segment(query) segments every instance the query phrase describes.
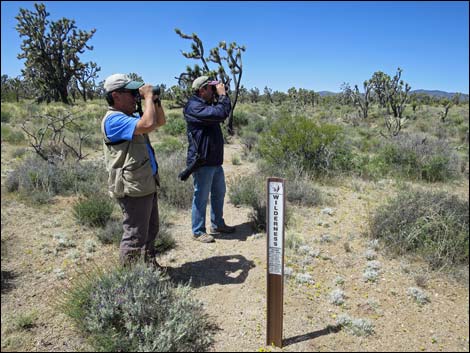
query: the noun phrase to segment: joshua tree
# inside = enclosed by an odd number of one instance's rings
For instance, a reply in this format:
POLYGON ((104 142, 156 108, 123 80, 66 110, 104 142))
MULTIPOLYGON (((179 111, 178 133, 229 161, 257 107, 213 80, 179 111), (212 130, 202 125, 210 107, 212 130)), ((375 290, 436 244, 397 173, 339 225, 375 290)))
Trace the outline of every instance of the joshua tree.
POLYGON ((351 89, 348 83, 344 83, 341 88, 343 92, 342 91, 343 96, 346 101, 352 101, 353 105, 357 107, 363 119, 367 119, 368 115, 369 106, 371 102, 371 93, 372 87, 370 81, 365 80, 363 84, 364 90, 363 94, 360 93, 357 85, 355 85, 354 89, 351 89))
POLYGON ((22 71, 25 78, 33 81, 36 87, 44 97, 69 104, 68 95, 68 85, 71 80, 85 65, 80 60, 77 54, 82 54, 87 48, 92 51, 93 47, 86 44, 95 32, 95 28, 88 32, 76 29, 75 21, 63 18, 56 22, 50 22, 46 19, 49 15, 43 4, 35 4, 36 13, 22 8, 21 7, 19 15, 15 17, 18 21, 16 28, 21 37, 26 37, 21 45, 22 53, 18 55, 18 59, 26 59, 25 67, 22 71))
POLYGON ((233 91, 229 92, 232 103, 232 107, 227 124, 227 129, 230 134, 234 134, 233 125, 233 115, 238 99, 243 71, 242 62, 242 54, 245 50, 245 46, 239 46, 235 41, 227 45, 226 41, 221 41, 218 46, 210 50, 209 56, 205 57, 204 47, 200 38, 194 32, 191 36, 183 33, 178 29, 174 30, 181 38, 194 41, 191 46, 193 52, 181 52, 187 58, 200 60, 202 64, 202 68, 196 65, 192 68, 188 65, 185 72, 181 73, 177 79, 181 94, 177 99, 177 104, 182 106, 191 94, 191 83, 194 79, 203 74, 221 80, 228 88, 233 80, 233 91), (210 61, 218 65, 216 70, 211 70, 209 66, 210 61), (225 66, 227 66, 231 75, 231 79, 227 73, 225 66), (224 52, 221 56, 221 50, 224 52))

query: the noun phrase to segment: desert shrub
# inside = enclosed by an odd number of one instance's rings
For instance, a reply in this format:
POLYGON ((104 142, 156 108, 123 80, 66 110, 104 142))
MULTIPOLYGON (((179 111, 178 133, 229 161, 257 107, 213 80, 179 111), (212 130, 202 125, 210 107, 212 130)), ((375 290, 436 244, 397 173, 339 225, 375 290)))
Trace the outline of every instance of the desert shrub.
POLYGON ((142 351, 176 351, 207 351, 213 342, 214 325, 209 322, 207 315, 203 312, 202 305, 193 298, 188 285, 175 287, 166 276, 142 264, 138 264, 130 268, 120 268, 107 273, 96 273, 82 277, 75 281, 71 290, 66 293, 58 307, 74 320, 75 324, 88 335, 91 344, 98 351, 116 352, 121 351, 135 352, 142 351))
POLYGON ((242 111, 237 110, 234 114, 233 121, 234 127, 238 128, 248 125, 249 121, 249 116, 248 118, 249 113, 242 111))
POLYGON ((37 190, 35 190, 30 193, 29 192, 28 198, 31 202, 33 204, 38 205, 42 205, 50 203, 54 195, 49 192, 45 191, 37 190))
POLYGON ((97 194, 99 195, 90 196, 87 198, 81 198, 78 202, 74 204, 73 209, 73 214, 77 221, 81 224, 88 225, 94 227, 104 227, 110 218, 114 208, 115 201, 106 196, 101 195, 97 194))
POLYGON ((334 289, 330 294, 330 303, 331 303, 338 306, 344 304, 345 300, 345 294, 343 290, 339 289, 334 289))
POLYGON ((253 228, 257 231, 262 231, 266 230, 266 209, 267 207, 265 198, 260 198, 257 194, 251 205, 252 210, 248 216, 253 225, 253 228))
POLYGON ((439 140, 432 137, 418 134, 409 135, 402 134, 384 143, 379 150, 372 163, 378 165, 378 170, 383 176, 388 174, 432 182, 443 181, 454 178, 458 175, 459 165, 459 158, 447 141, 443 140, 439 140))
POLYGON ((11 157, 15 159, 16 158, 21 158, 27 153, 27 149, 22 147, 14 149, 11 153, 11 157))
POLYGON ((176 241, 172 235, 169 231, 167 227, 164 227, 160 226, 160 229, 157 237, 155 241, 155 248, 157 253, 161 254, 166 252, 176 247, 176 241))
POLYGON ((23 133, 20 131, 15 130, 10 128, 9 126, 1 124, 1 137, 2 141, 4 141, 10 143, 14 145, 17 145, 25 141, 25 137, 23 133))
POLYGON ((59 170, 58 177, 55 181, 55 192, 58 194, 77 193, 86 196, 94 195, 105 192, 107 189, 107 183, 108 175, 106 170, 102 164, 98 162, 88 161, 83 161, 79 163, 71 162, 58 166, 59 170))
POLYGON ((348 332, 356 336, 368 336, 374 334, 374 329, 373 325, 369 320, 365 319, 355 319, 350 317, 346 314, 340 314, 337 320, 337 325, 341 326, 344 329, 348 332))
POLYGON ((352 152, 346 146, 344 142, 344 137, 339 126, 328 124, 318 125, 312 120, 302 116, 285 116, 271 123, 268 129, 261 134, 258 148, 260 155, 269 165, 274 166, 280 169, 291 169, 293 165, 300 166, 304 170, 317 176, 331 174, 335 172, 351 169, 352 152))
POLYGON ((186 157, 182 150, 170 153, 164 155, 159 158, 159 168, 160 182, 161 186, 159 195, 163 201, 170 205, 180 209, 187 209, 191 207, 193 195, 193 188, 192 177, 183 182, 178 177, 179 173, 186 168, 186 157))
POLYGON ((424 305, 430 302, 430 300, 428 294, 421 289, 414 287, 409 287, 407 291, 408 296, 411 298, 416 302, 421 305, 424 305))
POLYGON ((304 177, 299 176, 289 181, 287 186, 288 190, 287 195, 287 200, 293 203, 305 206, 318 206, 324 203, 325 199, 320 190, 315 187, 314 186, 311 181, 304 177))
POLYGON ((36 156, 33 156, 20 161, 8 175, 5 184, 9 192, 19 191, 22 194, 28 197, 35 192, 45 192, 52 196, 57 195, 67 195, 75 193, 81 193, 85 195, 95 194, 106 189, 106 169, 97 163, 89 162, 74 163, 70 162, 55 164, 48 163, 36 156))
POLYGON ((102 244, 119 244, 121 240, 123 232, 122 222, 117 219, 110 218, 106 223, 106 225, 98 230, 97 235, 98 238, 102 244))
POLYGON ((158 141, 157 143, 153 145, 158 161, 160 160, 159 156, 162 155, 170 154, 173 152, 178 151, 182 151, 187 145, 186 143, 181 140, 181 138, 178 138, 174 136, 162 136, 158 141))
POLYGON ((290 231, 285 232, 285 247, 292 250, 296 252, 305 244, 305 241, 300 234, 294 231, 288 230, 290 231))
POLYGON ((258 134, 265 130, 269 123, 270 119, 265 118, 257 113, 249 112, 241 112, 243 115, 243 123, 238 124, 243 127, 240 132, 240 136, 244 136, 248 133, 254 133, 258 134))
POLYGON ((377 150, 377 149, 380 145, 380 141, 378 137, 374 135, 373 131, 369 129, 359 129, 358 131, 360 136, 361 136, 359 143, 359 147, 361 151, 366 152, 372 152, 377 150))
MULTIPOLYGON (((254 229, 260 231, 266 229, 266 180, 260 175, 251 175, 247 176, 243 176, 235 178, 228 191, 230 202, 236 206, 244 205, 253 208, 249 214, 249 218, 253 225, 254 229)), ((285 215, 285 223, 287 224, 291 214, 288 208, 285 215)))
POLYGON ((376 270, 368 267, 364 270, 363 274, 363 278, 365 282, 377 282, 379 274, 380 273, 376 270))
POLYGON ((404 190, 397 197, 378 209, 371 218, 371 235, 375 238, 382 238, 391 250, 399 254, 416 253, 425 258, 434 268, 446 265, 455 265, 469 262, 469 202, 443 192, 435 192, 404 190))
POLYGON ((172 235, 170 231, 170 221, 173 217, 170 215, 169 206, 163 203, 159 203, 159 231, 157 237, 155 241, 155 246, 157 253, 162 254, 176 247, 176 241, 172 235))
POLYGON ((233 166, 234 165, 241 165, 240 157, 237 155, 233 155, 231 161, 233 166))
POLYGON ((257 146, 259 135, 258 133, 250 131, 244 132, 241 138, 241 142, 244 147, 244 154, 247 155, 251 153, 254 153, 254 147, 257 146))
MULTIPOLYGON (((9 110, 3 109, 3 105, 2 104, 1 117, 1 123, 9 123, 12 117, 12 112, 9 110)), ((3 130, 2 133, 3 135, 3 130)))
POLYGON ((31 329, 35 326, 36 326, 36 322, 38 318, 38 313, 37 311, 34 311, 26 313, 21 313, 15 316, 15 317, 12 322, 11 327, 7 328, 10 330, 21 331, 25 331, 31 329))
POLYGON ((168 134, 173 136, 184 135, 186 131, 186 122, 182 115, 178 113, 169 113, 167 117, 167 119, 166 123, 163 127, 163 131, 168 134))
MULTIPOLYGON (((267 213, 266 197, 265 195, 255 194, 255 198, 252 202, 251 206, 252 210, 248 216, 253 225, 253 228, 258 231, 262 231, 266 230, 267 213)), ((284 228, 288 226, 292 216, 292 210, 287 207, 284 216, 284 228)))
POLYGON ((247 206, 252 206, 257 200, 260 196, 257 194, 262 194, 265 188, 265 181, 262 177, 254 175, 249 175, 247 176, 240 176, 235 178, 230 187, 228 193, 229 199, 232 204, 236 206, 244 205, 247 206))

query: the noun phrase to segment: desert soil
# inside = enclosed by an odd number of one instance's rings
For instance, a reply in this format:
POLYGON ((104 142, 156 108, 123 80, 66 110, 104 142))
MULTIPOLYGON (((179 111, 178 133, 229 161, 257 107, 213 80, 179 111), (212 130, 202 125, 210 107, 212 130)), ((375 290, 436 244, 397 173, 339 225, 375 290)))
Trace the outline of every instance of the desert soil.
MULTIPOLYGON (((468 266, 459 278, 428 270, 424 264, 416 260, 390 257, 382 248, 376 252, 381 269, 377 282, 364 282, 363 275, 367 261, 365 254, 370 247, 370 240, 366 237, 369 213, 394 193, 393 182, 386 180, 375 183, 348 178, 334 185, 318 185, 319 189, 332 200, 330 215, 321 211, 326 207, 301 207, 289 205, 293 212, 293 229, 317 256, 310 256, 288 252, 284 264, 295 273, 284 281, 284 345, 282 349, 266 345, 266 234, 253 232, 249 222, 250 208, 232 206, 227 196, 224 213, 227 224, 238 226, 235 234, 217 237, 215 243, 205 245, 190 239, 190 210, 174 214, 171 227, 178 246, 159 258, 162 264, 170 267, 169 274, 177 279, 185 281, 191 278, 194 296, 202 302, 206 311, 219 328, 215 335, 213 351, 469 351, 469 289, 464 278, 468 278, 468 266), (357 336, 346 330, 328 330, 329 325, 334 325, 342 313, 354 319, 367 319, 373 326, 374 333, 369 336, 357 336), (427 279, 423 290, 430 298, 430 303, 420 305, 407 295, 408 288, 417 287, 416 276, 427 279), (337 288, 344 290, 345 302, 339 306, 330 302, 330 293, 337 288), (296 274, 310 275, 310 281, 304 282, 296 280, 296 274), (335 282, 339 275, 345 280, 339 287, 335 282)), ((61 290, 77 276, 77 271, 96 266, 110 266, 117 263, 118 251, 115 245, 101 245, 91 229, 78 226, 72 216, 71 206, 76 199, 69 197, 56 197, 50 206, 30 207, 15 195, 7 193, 4 188, 5 175, 11 166, 2 157, 2 197, 1 202, 2 248, 1 343, 3 351, 86 351, 91 349, 67 317, 55 309, 61 290), (57 246, 57 234, 64 234, 73 239, 76 247, 62 249, 57 246), (24 316, 33 318, 30 326, 19 328, 18 321, 24 316), (85 243, 93 239, 98 246, 91 253, 84 250, 85 243)), ((244 160, 238 165, 232 165, 232 155, 243 155, 240 144, 226 145, 224 168, 229 189, 237 175, 248 175, 255 170, 254 164, 244 160)), ((453 188, 468 197, 468 184, 463 182, 453 188)))

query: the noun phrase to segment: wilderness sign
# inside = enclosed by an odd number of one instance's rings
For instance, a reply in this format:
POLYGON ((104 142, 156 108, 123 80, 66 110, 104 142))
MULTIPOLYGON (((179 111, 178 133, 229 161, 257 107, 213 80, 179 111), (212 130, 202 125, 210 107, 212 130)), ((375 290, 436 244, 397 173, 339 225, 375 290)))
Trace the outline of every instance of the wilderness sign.
POLYGON ((267 345, 273 344, 282 348, 283 301, 283 285, 284 251, 284 225, 285 203, 285 183, 283 179, 275 178, 268 178, 267 183, 267 286, 267 337, 266 341, 267 345))

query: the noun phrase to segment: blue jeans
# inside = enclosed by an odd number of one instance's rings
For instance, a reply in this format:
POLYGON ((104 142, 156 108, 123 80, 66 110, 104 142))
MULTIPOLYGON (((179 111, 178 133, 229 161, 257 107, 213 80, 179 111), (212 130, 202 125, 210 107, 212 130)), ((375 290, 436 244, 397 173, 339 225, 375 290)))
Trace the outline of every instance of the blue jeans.
POLYGON ((211 193, 211 223, 212 227, 216 227, 224 225, 223 212, 224 197, 226 192, 226 187, 224 173, 222 166, 205 166, 199 168, 193 173, 194 193, 192 207, 192 231, 194 235, 200 235, 206 232, 205 222, 207 201, 211 193))

